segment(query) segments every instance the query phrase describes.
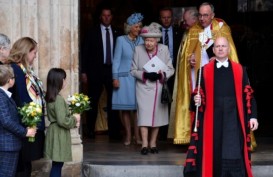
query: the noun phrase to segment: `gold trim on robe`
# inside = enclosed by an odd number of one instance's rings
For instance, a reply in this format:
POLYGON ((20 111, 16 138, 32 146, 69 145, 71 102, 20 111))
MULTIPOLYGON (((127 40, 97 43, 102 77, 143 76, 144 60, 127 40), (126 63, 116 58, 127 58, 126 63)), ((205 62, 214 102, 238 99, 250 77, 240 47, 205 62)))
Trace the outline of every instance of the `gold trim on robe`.
MULTIPOLYGON (((176 102, 177 88, 178 72, 179 67, 176 67, 175 76, 173 91, 173 96, 172 94, 173 102, 171 103, 170 116, 168 128, 168 133, 167 137, 171 139, 175 138, 174 137, 174 120, 176 108, 176 102)), ((183 47, 183 45, 185 41, 188 31, 185 31, 182 38, 181 43, 179 47, 178 54, 176 62, 176 66, 179 66, 180 61, 178 60, 182 57, 180 57, 181 51, 183 47)))
MULTIPOLYGON (((203 27, 198 23, 190 28, 182 48, 179 52, 177 60, 179 62, 177 66, 177 80, 175 113, 173 128, 174 129, 169 132, 173 132, 174 144, 189 144, 190 140, 191 128, 191 118, 189 109, 190 101, 190 97, 192 92, 191 89, 191 66, 189 62, 188 63, 188 59, 194 52, 196 61, 195 70, 196 75, 200 65, 201 59, 200 61, 201 53, 201 44, 199 41, 199 33, 204 31, 203 27)), ((232 38, 230 29, 228 25, 221 19, 214 18, 211 25, 212 39, 213 41, 218 37, 223 36, 227 38, 229 42, 231 51, 229 56, 233 61, 238 62, 238 58, 235 46, 232 38)))

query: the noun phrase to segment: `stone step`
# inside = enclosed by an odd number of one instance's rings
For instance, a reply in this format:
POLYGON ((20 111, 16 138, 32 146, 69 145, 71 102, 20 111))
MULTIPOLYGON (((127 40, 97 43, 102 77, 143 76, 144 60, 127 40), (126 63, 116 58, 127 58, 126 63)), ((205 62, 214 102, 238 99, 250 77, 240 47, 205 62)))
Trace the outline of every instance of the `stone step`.
MULTIPOLYGON (((179 165, 148 165, 150 164, 144 165, 123 165, 97 164, 83 163, 82 166, 82 177, 183 177, 183 166, 179 165)), ((271 165, 254 165, 252 168, 254 177, 272 177, 273 175, 273 164, 271 165)))
MULTIPOLYGON (((174 145, 170 142, 159 141, 158 146, 160 150, 159 154, 149 154, 145 156, 141 155, 140 152, 141 146, 136 145, 126 146, 119 142, 115 143, 102 139, 97 138, 96 140, 86 141, 84 143, 84 159, 82 165, 82 177, 183 177, 183 165, 185 161, 187 146, 179 145, 174 145)), ((273 177, 273 138, 267 138, 257 137, 258 148, 251 154, 253 177, 273 177)))

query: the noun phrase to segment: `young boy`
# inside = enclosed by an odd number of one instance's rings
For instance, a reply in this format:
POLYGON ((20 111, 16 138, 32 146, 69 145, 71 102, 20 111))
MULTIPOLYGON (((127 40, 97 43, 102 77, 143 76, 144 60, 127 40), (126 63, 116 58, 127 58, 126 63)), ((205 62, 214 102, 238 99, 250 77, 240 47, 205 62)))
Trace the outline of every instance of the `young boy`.
POLYGON ((20 125, 20 119, 18 113, 17 107, 15 103, 11 97, 11 93, 7 90, 14 85, 15 79, 13 70, 10 65, 0 65, 0 176, 10 177, 14 177, 16 172, 17 164, 18 161, 19 151, 21 148, 21 144, 22 138, 27 137, 34 137, 36 133, 36 128, 25 128, 20 125))

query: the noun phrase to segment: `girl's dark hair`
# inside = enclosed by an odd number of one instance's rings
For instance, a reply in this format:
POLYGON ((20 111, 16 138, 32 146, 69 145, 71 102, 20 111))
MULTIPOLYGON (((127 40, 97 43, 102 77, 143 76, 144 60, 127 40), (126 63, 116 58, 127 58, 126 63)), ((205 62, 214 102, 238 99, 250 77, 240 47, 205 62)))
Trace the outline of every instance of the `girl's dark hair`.
POLYGON ((59 93, 61 90, 63 86, 63 82, 65 78, 66 80, 66 73, 63 69, 59 68, 51 68, 47 76, 47 89, 45 98, 46 102, 50 103, 55 101, 56 97, 59 93))

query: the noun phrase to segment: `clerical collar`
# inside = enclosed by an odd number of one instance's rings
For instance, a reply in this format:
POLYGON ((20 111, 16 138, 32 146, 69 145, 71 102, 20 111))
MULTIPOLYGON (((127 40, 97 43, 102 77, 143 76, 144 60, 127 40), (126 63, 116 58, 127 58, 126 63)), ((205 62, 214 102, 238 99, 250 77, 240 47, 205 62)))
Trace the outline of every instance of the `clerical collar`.
POLYGON ((209 25, 208 26, 203 29, 205 30, 211 30, 211 24, 209 25))
POLYGON ((222 62, 216 58, 216 61, 222 63, 224 63, 228 61, 228 58, 227 58, 222 62))
POLYGON ((217 59, 215 60, 217 61, 216 66, 217 68, 221 68, 222 66, 226 68, 229 66, 229 63, 227 58, 224 62, 222 62, 217 59))
POLYGON ((212 24, 208 25, 208 26, 204 28, 204 32, 207 36, 208 38, 212 38, 211 30, 212 24))

